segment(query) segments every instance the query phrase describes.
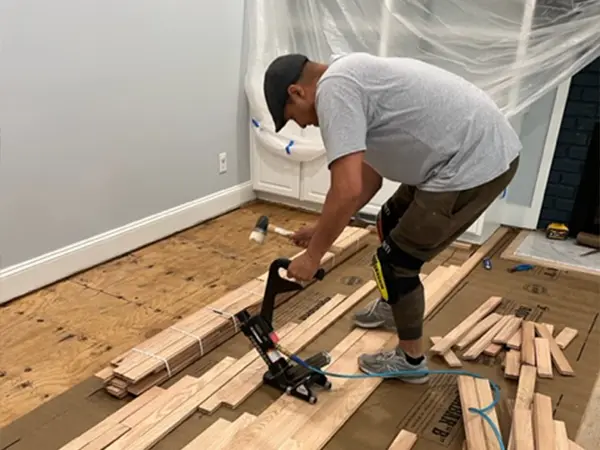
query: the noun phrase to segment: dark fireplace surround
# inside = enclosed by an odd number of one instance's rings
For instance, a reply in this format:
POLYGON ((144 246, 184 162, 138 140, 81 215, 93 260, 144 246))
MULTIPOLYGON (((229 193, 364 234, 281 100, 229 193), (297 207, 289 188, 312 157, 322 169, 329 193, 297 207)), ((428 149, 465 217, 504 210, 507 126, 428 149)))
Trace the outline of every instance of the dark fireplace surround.
POLYGON ((600 58, 598 58, 573 77, 551 168, 538 224, 538 228, 545 228, 549 223, 556 222, 563 223, 569 227, 570 236, 574 237, 580 232, 600 234, 599 212, 600 208, 600 128, 599 124, 600 110, 600 58))

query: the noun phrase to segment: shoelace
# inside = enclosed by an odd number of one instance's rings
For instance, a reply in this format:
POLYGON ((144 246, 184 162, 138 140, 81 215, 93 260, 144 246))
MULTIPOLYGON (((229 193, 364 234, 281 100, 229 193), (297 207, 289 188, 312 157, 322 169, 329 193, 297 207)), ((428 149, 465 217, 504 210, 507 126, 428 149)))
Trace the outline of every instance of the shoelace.
POLYGON ((373 313, 377 307, 380 301, 382 301, 382 299, 380 298, 373 302, 368 311, 368 313, 369 315, 373 313))

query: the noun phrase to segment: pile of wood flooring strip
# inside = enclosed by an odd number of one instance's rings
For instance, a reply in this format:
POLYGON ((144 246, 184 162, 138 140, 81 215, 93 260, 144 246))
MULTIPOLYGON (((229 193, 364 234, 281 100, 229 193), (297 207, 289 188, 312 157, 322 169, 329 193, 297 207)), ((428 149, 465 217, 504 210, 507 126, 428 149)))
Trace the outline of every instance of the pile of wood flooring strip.
POLYGON ((442 356, 450 367, 462 367, 461 359, 451 349, 464 350, 462 360, 474 361, 482 354, 490 356, 498 356, 501 352, 506 351, 503 361, 505 378, 519 378, 521 365, 528 365, 537 369, 537 375, 542 378, 553 378, 553 363, 559 375, 572 376, 576 374, 562 351, 577 337, 578 331, 569 327, 564 327, 557 336, 553 336, 554 326, 550 324, 531 322, 512 314, 504 315, 493 312, 502 301, 502 297, 492 296, 443 337, 431 337, 433 345, 430 349, 432 353, 442 356))
MULTIPOLYGON (((256 313, 261 305, 268 272, 226 294, 209 306, 199 310, 111 361, 111 365, 95 375, 105 382, 107 392, 118 398, 123 398, 129 393, 137 396, 170 378, 237 333, 239 327, 233 315, 246 308, 252 314, 256 313)), ((324 256, 320 266, 329 271, 366 246, 369 231, 359 227, 347 227, 332 246, 331 251, 324 256)), ((298 293, 292 292, 279 295, 276 300, 276 306, 298 293)), ((304 287, 311 283, 301 283, 304 287)))
MULTIPOLYGON (((537 377, 535 367, 528 365, 523 365, 520 370, 517 394, 513 411, 508 446, 504 443, 505 447, 509 450, 574 450, 583 449, 568 437, 565 422, 553 419, 553 410, 552 399, 548 396, 535 392, 535 386, 537 377)), ((501 448, 498 441, 491 427, 479 414, 469 411, 469 408, 481 409, 491 405, 493 397, 488 380, 471 378, 467 376, 460 376, 458 382, 466 439, 466 445, 468 449, 497 450, 501 448)), ((496 412, 492 409, 487 414, 501 433, 496 412)))
MULTIPOLYGON (((226 357, 198 379, 187 375, 167 389, 153 387, 121 409, 66 445, 60 450, 120 450, 148 450, 196 411, 209 413, 224 405, 234 408, 262 385, 262 376, 267 368, 254 348, 240 359, 226 357)), ((381 378, 334 379, 332 391, 321 393, 317 404, 313 405, 284 394, 258 416, 244 414, 234 422, 219 420, 190 443, 185 449, 255 448, 284 449, 321 449, 382 382, 381 378), (275 432, 264 433, 264 427, 268 425, 275 432)), ((282 345, 292 351, 299 352, 339 318, 350 310, 376 289, 375 282, 369 281, 347 297, 336 295, 300 324, 288 323, 278 331, 282 345)), ((358 373, 357 358, 361 353, 376 352, 395 344, 395 335, 385 332, 355 329, 330 351, 332 361, 327 369, 333 372, 358 373)), ((502 238, 506 230, 502 229, 460 266, 438 267, 424 279, 427 317, 454 288, 502 238)), ((406 450, 411 448, 418 437, 404 429, 391 443, 389 449, 406 450)))

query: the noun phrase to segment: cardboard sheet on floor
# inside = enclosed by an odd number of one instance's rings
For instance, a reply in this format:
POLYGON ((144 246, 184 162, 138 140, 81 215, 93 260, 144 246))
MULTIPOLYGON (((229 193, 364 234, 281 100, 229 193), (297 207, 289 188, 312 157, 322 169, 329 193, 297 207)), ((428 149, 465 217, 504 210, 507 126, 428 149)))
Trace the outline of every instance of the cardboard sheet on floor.
MULTIPOLYGON (((569 436, 575 436, 600 366, 600 333, 597 279, 583 278, 578 274, 570 274, 551 269, 536 268, 528 272, 508 273, 512 263, 498 258, 502 248, 496 248, 492 261, 492 271, 479 266, 427 321, 425 331, 426 342, 432 336, 442 336, 491 295, 498 295, 504 298, 497 311, 504 314, 515 311, 529 320, 554 324, 556 334, 565 326, 578 329, 580 333, 564 352, 577 374, 573 379, 557 375, 552 379, 538 380, 537 392, 552 396, 556 419, 566 423, 569 436)), ((363 448, 368 450, 387 448, 401 428, 420 436, 413 450, 440 449, 460 450, 465 439, 456 379, 453 375, 434 376, 428 386, 414 386, 395 381, 384 381, 324 448, 331 449, 363 448)), ((0 450, 57 449, 115 411, 125 403, 108 396, 97 380, 91 378, 0 430, 0 450)), ((324 281, 315 284, 278 309, 275 316, 276 325, 307 316, 336 293, 349 294, 372 277, 368 266, 374 243, 330 273, 324 281)), ((221 408, 211 416, 193 415, 155 446, 156 450, 181 448, 221 417, 233 421, 244 412, 258 415, 280 394, 273 389, 263 386, 251 396, 236 410, 221 408)), ((490 377, 502 387, 502 401, 497 409, 503 434, 507 437, 508 427, 507 399, 515 398, 516 381, 504 379, 500 361, 483 355, 475 362, 464 362, 464 369, 490 377)), ((166 388, 185 374, 200 375, 225 356, 241 357, 250 347, 245 338, 238 335, 191 366, 173 380, 164 384, 166 388)), ((347 335, 351 328, 351 312, 331 327, 300 354, 308 356, 321 350, 330 350, 347 335)), ((430 364, 433 369, 448 368, 441 358, 433 357, 430 364)), ((451 252, 438 257, 434 263, 448 262, 451 252)), ((430 273, 436 264, 427 264, 425 272, 430 273)))

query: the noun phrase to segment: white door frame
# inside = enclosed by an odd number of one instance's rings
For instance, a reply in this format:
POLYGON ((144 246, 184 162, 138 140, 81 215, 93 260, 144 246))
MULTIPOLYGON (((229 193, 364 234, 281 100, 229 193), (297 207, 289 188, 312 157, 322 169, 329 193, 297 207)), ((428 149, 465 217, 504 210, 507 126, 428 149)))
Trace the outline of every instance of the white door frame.
POLYGON ((530 229, 536 229, 538 223, 550 171, 552 164, 558 138, 568 97, 571 80, 571 77, 557 87, 556 95, 540 161, 532 200, 529 206, 519 205, 506 202, 502 205, 501 222, 506 225, 530 229))

